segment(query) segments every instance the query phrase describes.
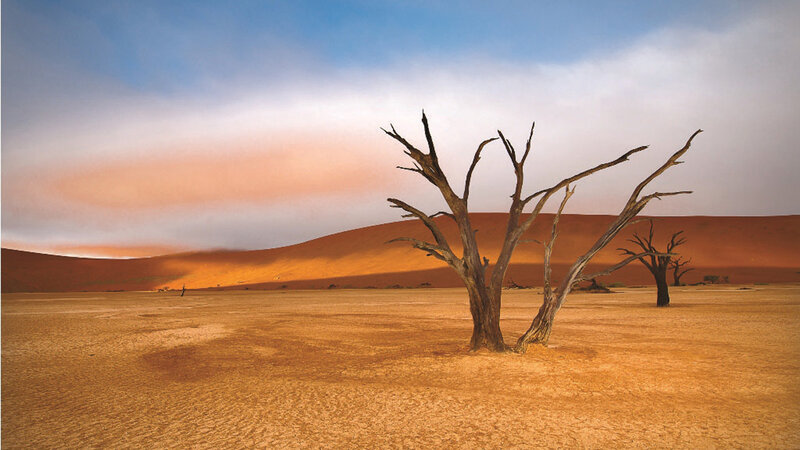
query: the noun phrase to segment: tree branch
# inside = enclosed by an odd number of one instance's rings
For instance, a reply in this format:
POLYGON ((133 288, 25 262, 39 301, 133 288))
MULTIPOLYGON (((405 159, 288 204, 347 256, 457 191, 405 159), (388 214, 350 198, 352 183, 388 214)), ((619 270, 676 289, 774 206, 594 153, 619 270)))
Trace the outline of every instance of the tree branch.
POLYGON ((630 150, 615 160, 598 165, 563 180, 557 184, 549 188, 538 191, 524 199, 522 204, 526 204, 534 198, 543 194, 551 194, 565 186, 581 179, 598 171, 612 167, 628 160, 628 158, 634 154, 644 150, 648 148, 648 146, 643 146, 630 150))
POLYGON ((438 212, 428 216, 432 219, 438 216, 445 216, 451 218, 452 220, 456 220, 454 215, 445 211, 440 211, 438 212))
POLYGON ((617 250, 621 251, 623 255, 633 255, 631 256, 642 255, 637 257, 642 264, 646 266, 652 273, 655 269, 653 263, 647 262, 643 257, 650 255, 653 259, 652 252, 646 251, 641 253, 637 253, 628 249, 624 248, 618 248, 617 250))
POLYGON ((667 245, 667 253, 671 252, 674 248, 681 245, 686 242, 686 237, 678 237, 683 233, 683 229, 673 234, 670 241, 667 245))
POLYGON ((456 209, 460 209, 461 198, 454 193, 448 181, 439 164, 438 159, 431 135, 427 118, 423 110, 422 120, 429 151, 427 154, 417 148, 400 135, 392 125, 391 131, 381 128, 385 133, 397 141, 404 145, 406 149, 405 153, 414 160, 415 164, 413 169, 408 167, 400 167, 401 169, 419 173, 428 181, 439 189, 451 209, 455 213, 456 209))
POLYGON ((521 160, 520 161, 520 165, 524 165, 527 158, 530 152, 532 143, 532 138, 535 126, 535 122, 532 122, 532 124, 527 142, 526 141, 526 146, 525 151, 521 160))
POLYGON ((427 252, 429 256, 433 256, 443 261, 451 263, 445 255, 448 251, 448 250, 430 243, 415 238, 405 237, 398 237, 400 238, 395 238, 386 242, 386 244, 403 241, 411 242, 413 247, 427 252))
POLYGON ((515 150, 512 145, 510 141, 506 139, 500 130, 497 130, 499 136, 504 146, 509 157, 512 161, 516 169, 518 162, 516 156, 515 150))
POLYGON ((544 245, 544 260, 543 264, 544 268, 544 289, 546 295, 552 294, 551 281, 551 266, 550 262, 553 245, 558 235, 558 225, 560 217, 567 202, 574 193, 574 187, 571 191, 567 185, 564 197, 560 204, 559 208, 553 219, 550 240, 544 245))
POLYGON ((602 271, 586 275, 582 275, 576 278, 573 285, 595 278, 608 275, 613 272, 638 259, 643 262, 643 257, 648 255, 653 256, 666 256, 666 254, 655 252, 641 252, 643 253, 633 254, 620 262, 602 271))
POLYGON ((683 262, 683 257, 679 257, 676 259, 672 259, 669 264, 669 268, 673 269, 674 284, 679 286, 680 279, 685 274, 690 271, 695 270, 695 268, 689 268, 681 270, 681 268, 687 265, 691 262, 691 258, 683 262))
POLYGON ((407 141, 407 140, 397 133, 393 125, 390 123, 391 132, 381 127, 380 129, 389 136, 399 142, 406 147, 407 151, 405 153, 408 155, 413 157, 414 154, 423 154, 422 152, 407 141))
POLYGON ((511 142, 506 139, 502 132, 498 129, 498 135, 503 143, 513 167, 515 176, 515 186, 514 190, 507 220, 506 235, 503 244, 490 280, 490 290, 496 292, 501 289, 506 270, 510 262, 511 256, 522 235, 530 223, 525 226, 520 226, 520 220, 524 207, 521 198, 524 181, 524 163, 530 152, 533 132, 535 124, 533 122, 522 159, 517 161, 515 151, 511 142))
POLYGON ((690 263, 692 259, 691 258, 687 259, 689 260, 683 261, 683 257, 679 257, 676 259, 671 260, 670 265, 672 267, 678 269, 690 263))
MULTIPOLYGON (((654 234, 654 225, 652 219, 648 219, 649 225, 648 237, 645 239, 639 236, 638 232, 634 232, 631 239, 627 239, 627 241, 638 245, 645 253, 650 252, 650 260, 649 264, 644 258, 638 258, 653 274, 658 264, 657 257, 652 254, 653 252, 657 252, 652 243, 654 234)), ((625 254, 633 255, 637 253, 625 248, 617 248, 625 254)))
POLYGON ((635 225, 653 219, 642 218, 644 219, 641 219, 633 220, 625 224, 625 227, 627 227, 635 225))
MULTIPOLYGON (((586 264, 620 232, 644 207, 650 199, 658 196, 654 195, 639 200, 638 196, 646 185, 670 167, 676 164, 677 160, 690 148, 693 138, 703 130, 698 130, 692 134, 683 147, 675 153, 661 166, 636 187, 628 201, 613 223, 609 225, 607 230, 595 243, 590 250, 576 260, 569 270, 559 289, 558 299, 556 305, 556 309, 560 308, 573 284, 572 280, 581 277, 586 264)), ((641 147, 631 151, 616 161, 620 162, 633 152, 645 149, 641 147)), ((551 194, 549 192, 537 203, 537 208, 551 194)), ((652 239, 652 221, 651 223, 651 241, 652 239)), ((672 195, 672 193, 658 195, 672 195)), ((658 258, 651 255, 651 259, 658 258)), ((687 191, 679 191, 683 193, 687 191)))
POLYGON ((475 168, 477 164, 480 159, 480 154, 485 146, 489 143, 499 138, 489 138, 491 139, 484 140, 478 147, 474 155, 474 157, 466 176, 464 191, 462 197, 465 202, 468 199, 471 181, 472 175, 475 168))
POLYGON ((436 153, 429 126, 427 118, 423 109, 422 114, 422 121, 427 142, 429 150, 429 154, 438 168, 438 158, 436 153))
POLYGON ((405 210, 415 217, 419 218, 432 234, 438 246, 455 259, 457 259, 451 250, 446 238, 438 226, 432 218, 423 212, 400 200, 393 198, 386 199, 392 204, 391 207, 399 208, 405 210))
POLYGON ((411 168, 397 165, 396 168, 399 169, 414 172, 419 173, 424 176, 426 176, 420 168, 416 167, 417 168, 411 168))
MULTIPOLYGON (((497 271, 510 261, 511 254, 522 235, 532 224, 551 196, 560 189, 595 172, 612 167, 625 161, 632 155, 648 148, 647 146, 641 146, 628 151, 613 161, 600 164, 563 180, 550 188, 539 191, 521 200, 523 166, 516 161, 512 159, 517 179, 516 191, 512 196, 512 202, 507 229, 507 237, 498 259, 498 263, 492 276, 492 287, 499 286, 502 282, 502 273, 497 271), (533 210, 525 220, 520 223, 521 212, 528 202, 539 196, 541 196, 533 210)), ((529 139, 532 139, 534 125, 532 125, 529 139)), ((530 147, 526 145, 526 153, 529 152, 530 147)), ((502 141, 506 140, 500 134, 502 141)), ((523 155, 523 160, 527 157, 523 155)))
MULTIPOLYGON (((698 128, 689 138, 683 147, 672 155, 666 162, 638 185, 633 191, 628 201, 628 204, 632 205, 640 202, 639 196, 644 188, 657 177, 671 167, 680 163, 678 160, 690 147, 693 140, 702 130, 698 128)), ((691 191, 679 191, 681 192, 669 193, 655 193, 643 198, 645 205, 651 198, 658 198, 669 195, 676 195, 682 193, 688 193, 691 191)))
POLYGON ((679 195, 686 194, 690 194, 694 191, 677 191, 673 192, 656 192, 652 194, 646 195, 636 202, 641 204, 642 208, 652 199, 661 199, 662 197, 679 195))

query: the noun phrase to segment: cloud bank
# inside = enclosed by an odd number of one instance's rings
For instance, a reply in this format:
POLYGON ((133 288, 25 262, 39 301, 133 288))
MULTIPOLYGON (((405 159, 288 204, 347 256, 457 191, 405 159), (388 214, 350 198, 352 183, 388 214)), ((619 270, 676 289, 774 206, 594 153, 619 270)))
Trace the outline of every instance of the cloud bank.
MULTIPOLYGON (((30 100, 37 105, 22 122, 4 114, 2 176, 3 241, 56 248, 83 246, 172 246, 182 248, 262 248, 285 245, 341 230, 399 219, 384 203, 387 196, 397 196, 434 212, 442 207, 437 192, 418 176, 392 169, 405 161, 401 149, 378 129, 391 123, 412 142, 424 144, 419 117, 422 107, 428 114, 442 162, 454 185, 460 185, 476 145, 501 129, 513 141, 522 146, 532 119, 538 122, 533 154, 528 163, 527 189, 532 192, 584 168, 615 157, 633 147, 648 144, 652 147, 633 161, 579 184, 568 213, 616 213, 635 184, 678 148, 697 127, 705 130, 682 165, 659 179, 652 189, 693 189, 694 195, 652 203, 644 213, 675 215, 763 215, 800 213, 799 183, 794 175, 800 164, 795 127, 800 99, 795 80, 800 79, 800 8, 794 4, 772 4, 717 31, 681 26, 660 29, 623 47, 564 64, 542 64, 477 57, 444 61, 420 59, 371 69, 321 67, 300 71, 288 79, 238 78, 192 94, 144 94, 99 78, 90 95, 72 96, 65 92, 30 100)), ((477 211, 504 211, 513 185, 513 172, 499 144, 487 149, 474 178, 472 208, 477 211)), ((65 78, 88 76, 73 69, 61 71, 65 78)))

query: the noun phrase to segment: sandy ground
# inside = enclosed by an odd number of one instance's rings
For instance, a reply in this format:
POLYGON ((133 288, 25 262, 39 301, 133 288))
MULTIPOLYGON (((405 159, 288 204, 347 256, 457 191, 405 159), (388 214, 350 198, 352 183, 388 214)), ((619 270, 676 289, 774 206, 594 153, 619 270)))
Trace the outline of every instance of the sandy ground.
MULTIPOLYGON (((464 293, 456 289, 205 292, 179 298, 173 293, 10 294, 2 297, 2 447, 207 447, 453 447, 458 448, 541 447, 677 447, 800 448, 800 285, 774 286, 673 288, 671 308, 655 309, 655 292, 649 288, 620 288, 616 294, 575 294, 558 315, 549 349, 534 349, 524 356, 465 352, 471 326, 464 293)), ((506 291, 503 326, 509 342, 524 329, 538 305, 536 290, 506 291)))

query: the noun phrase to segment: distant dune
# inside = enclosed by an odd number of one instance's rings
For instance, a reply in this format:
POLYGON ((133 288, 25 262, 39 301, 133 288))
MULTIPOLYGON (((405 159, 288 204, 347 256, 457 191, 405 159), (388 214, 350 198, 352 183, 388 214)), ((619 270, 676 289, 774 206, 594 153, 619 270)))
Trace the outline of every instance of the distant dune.
MULTIPOLYGON (((185 285, 189 289, 213 288, 228 289, 382 288, 389 287, 452 287, 461 285, 453 272, 441 262, 402 242, 386 244, 392 238, 405 236, 429 239, 426 229, 415 219, 342 232, 295 245, 267 250, 198 252, 137 259, 98 259, 57 256, 6 249, 2 249, 2 292, 43 292, 176 289, 185 285)), ((700 282, 705 275, 728 276, 732 283, 774 282, 800 282, 800 215, 764 217, 655 217, 656 241, 663 247, 672 232, 683 230, 688 242, 677 249, 680 254, 692 258, 691 270, 682 280, 688 283, 700 282)), ((554 276, 558 277, 580 253, 589 248, 614 217, 601 215, 564 215, 561 220, 560 233, 554 252, 554 276)), ((542 247, 534 242, 526 242, 518 247, 505 281, 523 285, 542 285, 542 247)), ((480 213, 472 215, 482 252, 492 261, 496 258, 505 229, 505 213, 480 213)), ((630 226, 593 260, 592 271, 617 262, 620 258, 615 248, 627 245, 625 241, 634 231, 647 232, 647 223, 630 226)), ((641 264, 634 263, 602 280, 606 283, 653 284, 652 278, 641 264)), ((542 215, 527 234, 526 239, 544 239, 549 232, 552 215, 542 215)), ((440 217, 438 221, 459 254, 456 228, 449 219, 440 217)))

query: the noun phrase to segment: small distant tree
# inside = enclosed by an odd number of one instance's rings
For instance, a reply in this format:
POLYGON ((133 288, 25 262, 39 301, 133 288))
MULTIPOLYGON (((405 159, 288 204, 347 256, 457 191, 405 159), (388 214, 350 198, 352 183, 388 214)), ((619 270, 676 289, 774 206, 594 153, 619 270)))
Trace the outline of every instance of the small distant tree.
POLYGON ((710 275, 705 275, 702 281, 712 284, 726 284, 730 282, 728 276, 710 275))
POLYGON ((571 290, 577 283, 609 273, 636 259, 654 253, 649 251, 634 255, 603 272, 585 276, 583 271, 591 259, 603 248, 654 198, 689 193, 690 191, 640 194, 647 185, 669 168, 680 163, 679 158, 689 149, 692 139, 703 130, 698 130, 689 138, 685 145, 668 159, 663 165, 637 185, 623 209, 589 250, 575 261, 557 289, 551 288, 550 258, 560 216, 568 199, 574 192, 570 185, 594 173, 627 161, 630 156, 647 148, 643 146, 630 150, 615 160, 597 165, 567 178, 552 186, 527 196, 523 196, 524 167, 530 152, 534 128, 532 124, 524 152, 520 158, 509 140, 498 129, 498 137, 487 139, 479 144, 467 173, 462 194, 456 193, 440 166, 427 119, 423 111, 422 121, 428 152, 423 152, 398 133, 393 126, 384 132, 402 145, 413 162, 411 167, 397 167, 419 174, 439 190, 449 209, 430 215, 396 198, 387 199, 391 206, 405 211, 404 217, 417 217, 430 232, 434 242, 408 237, 399 237, 388 242, 407 241, 415 248, 447 263, 463 281, 469 296, 469 306, 473 321, 473 330, 470 346, 471 351, 485 348, 495 352, 515 351, 523 354, 530 344, 547 344, 555 315, 571 290), (500 327, 501 296, 504 278, 514 250, 549 199, 564 189, 565 196, 554 218, 550 240, 545 245, 545 285, 543 302, 530 327, 513 348, 505 344, 500 327), (497 139, 501 141, 512 164, 516 180, 508 215, 506 231, 499 256, 490 272, 488 259, 480 254, 474 229, 471 224, 468 209, 471 178, 485 147, 497 139), (459 231, 462 250, 461 256, 455 255, 435 218, 441 215, 455 222, 459 231), (524 208, 538 198, 527 218, 523 213, 524 208))
POLYGON ((670 268, 673 270, 674 286, 680 286, 682 285, 680 281, 681 277, 690 271, 694 270, 694 268, 683 268, 691 262, 691 258, 684 261, 682 255, 676 259, 671 259, 670 264, 670 268))
MULTIPOLYGON (((654 277, 656 282, 657 290, 657 307, 663 307, 668 306, 670 301, 668 289, 667 275, 667 271, 671 265, 674 256, 673 251, 676 247, 686 242, 685 237, 680 236, 684 231, 679 231, 673 234, 667 244, 665 252, 660 252, 654 247, 653 242, 654 234, 653 221, 649 220, 649 234, 645 237, 640 236, 637 232, 633 234, 633 238, 628 241, 636 245, 645 252, 649 252, 649 256, 636 258, 643 264, 644 264, 654 277)), ((624 248, 619 248, 625 254, 636 256, 637 252, 624 248)))

